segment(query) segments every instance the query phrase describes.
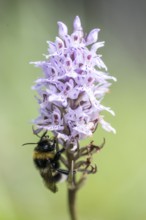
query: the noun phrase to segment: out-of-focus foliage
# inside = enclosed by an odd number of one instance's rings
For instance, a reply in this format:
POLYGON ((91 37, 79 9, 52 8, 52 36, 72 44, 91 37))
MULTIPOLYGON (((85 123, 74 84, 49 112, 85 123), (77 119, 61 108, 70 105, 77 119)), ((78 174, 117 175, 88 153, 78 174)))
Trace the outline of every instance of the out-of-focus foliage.
POLYGON ((75 15, 79 15, 84 27, 87 31, 95 27, 101 28, 100 40, 106 40, 106 47, 100 50, 103 55, 103 59, 109 68, 110 73, 118 78, 118 82, 113 85, 110 92, 106 97, 104 104, 113 108, 116 113, 115 119, 107 115, 106 119, 118 130, 116 135, 106 133, 100 127, 94 136, 96 142, 101 143, 104 136, 106 139, 106 145, 103 150, 99 153, 95 159, 99 170, 97 174, 90 177, 83 189, 79 192, 78 199, 78 208, 80 219, 95 220, 146 220, 146 192, 145 188, 146 182, 146 142, 145 127, 146 119, 145 115, 146 109, 146 103, 145 99, 146 89, 145 63, 146 51, 146 46, 145 42, 146 36, 145 24, 146 18, 146 3, 142 0, 135 2, 131 0, 118 1, 114 0, 108 1, 98 1, 94 0, 90 1, 71 1, 63 0, 59 1, 47 0, 16 1, 0 0, 0 99, 1 103, 0 114, 0 122, 1 128, 0 137, 0 219, 5 220, 27 220, 31 219, 40 220, 51 219, 55 220, 64 219, 68 219, 67 213, 66 190, 65 184, 60 184, 60 190, 56 195, 52 194, 43 186, 42 181, 34 167, 32 161, 32 146, 21 147, 21 144, 30 141, 36 141, 36 138, 32 134, 30 121, 37 116, 37 105, 30 88, 40 71, 29 65, 29 61, 38 60, 42 59, 41 54, 46 53, 46 40, 54 40, 57 30, 57 22, 59 19, 71 27, 75 15))

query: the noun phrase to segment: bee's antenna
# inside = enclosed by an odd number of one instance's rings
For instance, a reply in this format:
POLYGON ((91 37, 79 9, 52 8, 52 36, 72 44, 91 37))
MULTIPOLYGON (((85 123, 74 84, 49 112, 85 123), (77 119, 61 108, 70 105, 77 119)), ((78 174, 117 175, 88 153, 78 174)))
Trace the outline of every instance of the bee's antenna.
POLYGON ((25 143, 20 146, 28 145, 35 144, 36 144, 38 143, 25 143))

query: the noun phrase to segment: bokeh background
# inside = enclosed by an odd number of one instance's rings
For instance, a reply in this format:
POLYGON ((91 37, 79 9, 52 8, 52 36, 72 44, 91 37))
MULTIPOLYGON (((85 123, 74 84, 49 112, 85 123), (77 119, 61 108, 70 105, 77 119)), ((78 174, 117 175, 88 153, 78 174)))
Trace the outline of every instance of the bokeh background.
POLYGON ((52 220, 69 219, 67 211, 66 188, 66 184, 60 184, 58 193, 54 195, 43 186, 42 181, 34 167, 32 161, 32 147, 28 146, 22 148, 20 144, 32 141, 38 141, 32 134, 30 119, 37 117, 37 111, 38 107, 34 97, 34 93, 30 88, 37 77, 40 71, 29 64, 29 61, 43 60, 42 54, 47 52, 46 40, 54 40, 57 33, 57 21, 60 20, 68 25, 71 32, 72 28, 72 23, 75 16, 79 15, 81 19, 85 32, 97 27, 101 29, 99 37, 101 41, 106 40, 106 46, 99 51, 103 54, 103 59, 108 67, 110 73, 118 78, 118 82, 113 84, 110 94, 107 95, 103 103, 107 106, 111 106, 116 113, 116 117, 112 117, 106 113, 106 120, 110 122, 117 131, 116 135, 106 133, 100 127, 94 136, 97 143, 101 143, 103 138, 106 137, 106 145, 103 150, 99 153, 95 159, 98 166, 98 173, 90 177, 84 187, 79 191, 77 204, 79 220, 146 220, 146 2, 143 0, 136 1, 128 0, 80 0, 76 1, 64 0, 0 0, 0 220, 41 220, 54 219, 52 220))

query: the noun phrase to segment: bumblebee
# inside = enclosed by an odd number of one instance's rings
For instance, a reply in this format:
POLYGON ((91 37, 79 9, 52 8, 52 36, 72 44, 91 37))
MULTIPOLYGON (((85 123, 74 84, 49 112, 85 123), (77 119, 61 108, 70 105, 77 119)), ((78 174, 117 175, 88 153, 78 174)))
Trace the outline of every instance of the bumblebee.
POLYGON ((57 143, 55 137, 52 139, 51 140, 47 134, 46 136, 47 132, 46 130, 40 138, 40 140, 36 143, 26 143, 22 145, 36 144, 38 145, 34 148, 33 159, 34 163, 36 167, 39 171, 41 176, 42 177, 47 188, 53 192, 54 193, 58 191, 56 184, 58 182, 62 179, 64 175, 68 176, 69 172, 70 171, 66 170, 60 169, 60 162, 59 162, 61 154, 66 150, 63 147, 62 149, 57 151, 57 147, 56 149, 57 143))

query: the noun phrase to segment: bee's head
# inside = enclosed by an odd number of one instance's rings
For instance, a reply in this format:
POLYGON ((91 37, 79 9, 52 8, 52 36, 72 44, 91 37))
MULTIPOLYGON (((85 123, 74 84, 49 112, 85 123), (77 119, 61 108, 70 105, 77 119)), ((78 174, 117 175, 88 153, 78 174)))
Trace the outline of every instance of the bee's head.
POLYGON ((45 138, 42 139, 38 142, 36 147, 35 148, 36 151, 41 152, 47 152, 54 151, 56 145, 56 141, 55 140, 51 140, 48 138, 43 137, 45 138))
MULTIPOLYGON (((55 138, 51 139, 50 139, 48 135, 46 135, 47 131, 45 131, 42 136, 41 136, 39 141, 36 143, 26 143, 21 146, 33 144, 36 144, 37 145, 34 150, 38 152, 47 152, 54 151, 54 150, 56 146, 56 140, 55 138)), ((39 137, 38 134, 37 136, 39 137)))

